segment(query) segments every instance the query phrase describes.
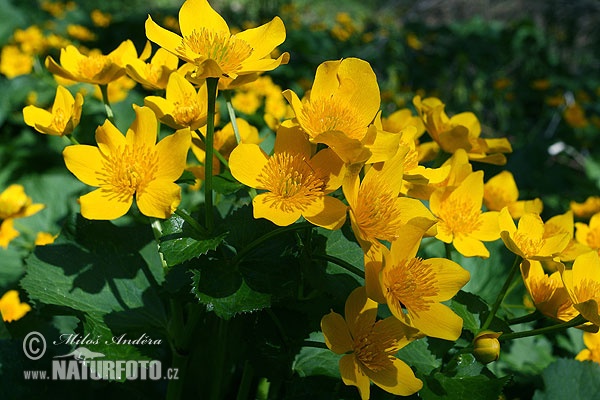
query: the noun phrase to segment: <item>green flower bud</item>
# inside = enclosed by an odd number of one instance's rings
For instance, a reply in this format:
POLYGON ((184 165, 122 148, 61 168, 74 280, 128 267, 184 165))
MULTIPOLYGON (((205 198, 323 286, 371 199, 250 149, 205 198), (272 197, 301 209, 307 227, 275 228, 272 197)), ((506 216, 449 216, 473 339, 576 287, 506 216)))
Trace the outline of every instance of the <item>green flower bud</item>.
POLYGON ((473 342, 474 347, 473 354, 478 361, 485 364, 495 361, 499 358, 500 350, 500 344, 497 338, 503 333, 501 333, 490 331, 481 331, 475 338, 473 342))

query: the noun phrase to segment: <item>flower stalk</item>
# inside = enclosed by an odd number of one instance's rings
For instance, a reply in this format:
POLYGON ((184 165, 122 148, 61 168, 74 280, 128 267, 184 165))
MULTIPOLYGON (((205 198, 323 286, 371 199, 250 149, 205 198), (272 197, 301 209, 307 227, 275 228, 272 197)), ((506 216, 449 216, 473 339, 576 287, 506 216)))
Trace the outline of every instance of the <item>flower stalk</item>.
POLYGON ((213 202, 213 189, 212 185, 213 165, 212 163, 214 151, 213 145, 214 141, 214 124, 217 92, 218 78, 207 78, 206 82, 207 86, 208 96, 207 123, 205 147, 206 147, 205 178, 204 186, 205 204, 205 222, 206 228, 209 232, 213 230, 214 225, 213 202))

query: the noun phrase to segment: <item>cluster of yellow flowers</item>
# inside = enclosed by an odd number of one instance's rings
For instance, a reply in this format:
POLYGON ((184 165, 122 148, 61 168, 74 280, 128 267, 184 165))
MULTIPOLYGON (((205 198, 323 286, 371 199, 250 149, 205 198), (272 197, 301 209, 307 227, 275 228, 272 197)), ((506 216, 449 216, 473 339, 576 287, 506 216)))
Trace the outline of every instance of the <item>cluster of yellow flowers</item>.
MULTIPOLYGON (((227 165, 235 179, 258 192, 252 199, 254 218, 265 218, 280 226, 290 225, 302 218, 319 227, 339 230, 347 218, 364 253, 365 285, 353 291, 347 299, 344 317, 333 311, 320 321, 328 348, 339 354, 343 382, 357 386, 363 399, 369 397, 371 381, 390 393, 409 396, 423 386, 409 366, 395 356, 398 350, 410 342, 426 336, 454 341, 460 337, 464 321, 443 302, 451 299, 470 280, 470 273, 448 258, 423 259, 417 255, 422 239, 433 237, 453 247, 465 257, 491 257, 484 243, 502 239, 507 248, 522 259, 520 266, 524 282, 539 312, 564 322, 580 314, 589 322, 583 327, 594 331, 600 324, 600 213, 592 215, 589 225, 574 222, 572 211, 542 222, 542 200, 520 200, 513 176, 506 170, 485 182, 483 170, 474 170, 472 161, 504 165, 511 146, 506 138, 483 138, 478 118, 470 111, 448 116, 441 99, 414 97, 415 114, 405 108, 385 117, 380 114, 381 96, 376 76, 368 62, 355 58, 324 62, 318 67, 311 89, 302 98, 289 89, 282 92, 268 80, 258 75, 288 62, 287 52, 272 59, 271 54, 285 39, 285 27, 278 17, 263 25, 233 34, 224 19, 204 0, 186 0, 179 12, 180 35, 165 29, 148 17, 145 25, 147 38, 160 47, 150 59, 150 45, 139 56, 132 42, 125 41, 109 54, 82 54, 73 44, 62 48, 59 62, 48 56, 45 64, 50 72, 65 79, 98 85, 106 101, 107 87, 126 75, 152 91, 166 89, 165 96, 146 96, 143 106, 134 106, 136 117, 124 136, 109 119, 95 131, 97 146, 74 144, 63 151, 66 166, 79 180, 97 189, 79 198, 82 216, 89 219, 116 219, 126 214, 135 200, 140 213, 155 218, 169 218, 181 202, 181 187, 174 182, 184 173, 190 148, 203 166, 195 175, 206 179, 204 167, 227 165), (214 94, 210 84, 218 78, 218 91, 238 90, 232 102, 250 114, 258 109, 256 98, 266 98, 265 120, 277 132, 272 155, 261 149, 259 133, 242 119, 234 119, 217 134, 214 144, 208 141, 205 126, 214 127, 214 94), (157 143, 159 121, 175 130, 157 143), (377 320, 378 304, 386 304, 393 316, 377 320), (210 146, 220 151, 218 160, 205 160, 210 146), (428 168, 425 162, 434 160, 438 163, 428 168)), ((80 121, 83 97, 59 85, 51 111, 29 106, 23 110, 25 122, 41 133, 70 137, 80 121)), ((17 208, 4 206, 0 197, 1 228, 10 234, 12 218, 31 214, 34 206, 22 201, 17 208)), ((597 350, 588 350, 592 357, 598 357, 597 350)))

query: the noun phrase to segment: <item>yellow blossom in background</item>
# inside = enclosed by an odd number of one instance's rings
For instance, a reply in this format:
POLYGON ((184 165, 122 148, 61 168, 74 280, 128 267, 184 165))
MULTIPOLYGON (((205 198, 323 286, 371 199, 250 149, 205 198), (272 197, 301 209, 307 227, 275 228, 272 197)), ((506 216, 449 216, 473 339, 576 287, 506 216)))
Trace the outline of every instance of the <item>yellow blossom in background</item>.
POLYGON ((34 61, 34 59, 32 55, 22 52, 18 46, 5 45, 0 53, 0 73, 4 74, 8 79, 12 79, 18 76, 29 74, 32 72, 34 61))
MULTIPOLYGON (((135 87, 137 82, 124 75, 117 79, 113 81, 108 85, 107 90, 108 99, 110 103, 117 103, 126 99, 131 89, 135 87)), ((95 86, 94 91, 94 97, 100 100, 103 99, 101 90, 99 86, 95 86)))
POLYGON ((414 50, 420 50, 423 48, 423 44, 419 39, 414 33, 408 33, 406 38, 406 42, 408 46, 414 50))
POLYGON ((13 34, 13 39, 15 43, 19 44, 21 50, 25 53, 35 55, 43 53, 47 48, 48 44, 43 32, 38 26, 33 25, 23 29, 17 29, 13 34))
POLYGON ((482 242, 497 240, 500 236, 500 231, 498 223, 498 211, 492 211, 482 212, 483 190, 483 170, 472 173, 467 177, 456 187, 440 188, 432 193, 430 199, 430 208, 432 212, 438 219, 436 238, 446 243, 452 243, 458 252, 467 257, 476 257, 489 258, 489 252, 482 242))
POLYGON ((580 361, 584 361, 589 360, 600 364, 600 332, 593 333, 591 332, 583 332, 583 342, 586 348, 577 354, 576 359, 580 361))
POLYGON ((37 246, 42 246, 54 243, 55 240, 58 236, 58 234, 54 235, 50 233, 46 232, 38 232, 36 236, 34 244, 37 246))
POLYGON ((4 322, 10 322, 21 319, 21 318, 32 309, 27 303, 21 303, 18 291, 14 290, 8 290, 0 299, 0 312, 2 316, 4 322))
POLYGON ((72 24, 67 25, 67 32, 69 36, 75 39, 82 41, 92 41, 96 40, 96 35, 92 32, 86 27, 82 25, 72 24))
POLYGON ((566 122, 573 128, 585 128, 589 123, 586 117, 584 110, 579 103, 574 103, 568 105, 564 111, 563 116, 566 122))
POLYGON ((177 71, 179 60, 176 56, 159 47, 149 64, 139 59, 131 59, 128 65, 126 65, 126 72, 130 77, 148 89, 166 89, 168 80, 171 73, 177 71))
POLYGON ((70 40, 69 39, 51 32, 46 38, 47 45, 49 48, 53 48, 60 49, 69 45, 72 44, 70 40))
POLYGON ((191 136, 189 129, 180 130, 156 143, 158 128, 155 114, 148 107, 134 107, 137 116, 125 136, 108 120, 96 130, 96 139, 98 147, 86 145, 69 146, 62 152, 67 167, 80 181, 99 188, 79 198, 81 213, 86 219, 112 220, 120 217, 127 213, 132 204, 135 195, 137 205, 141 213, 149 217, 168 218, 180 203, 181 189, 175 182, 183 173, 190 144, 191 136))
POLYGON ((234 87, 236 79, 245 75, 252 76, 254 80, 258 73, 275 69, 280 65, 288 62, 290 54, 284 53, 277 59, 270 58, 271 52, 285 40, 286 35, 284 25, 280 18, 276 17, 268 23, 236 34, 232 34, 226 22, 210 5, 207 0, 186 0, 179 11, 179 23, 182 36, 158 26, 149 15, 145 26, 148 39, 195 66, 195 71, 188 75, 191 80, 198 81, 209 77, 224 78, 229 87, 234 87))
POLYGON ((559 267, 564 285, 576 310, 578 310, 582 316, 595 325, 600 327, 600 257, 596 251, 592 251, 581 255, 576 258, 571 269, 566 269, 563 264, 559 264, 559 267))
POLYGON ((172 73, 169 77, 165 97, 153 96, 147 96, 144 100, 145 105, 153 110, 157 117, 160 121, 175 129, 179 129, 188 127, 192 130, 195 130, 206 124, 208 107, 207 100, 208 97, 206 84, 202 84, 197 91, 191 83, 178 73, 172 73))
POLYGON ((396 357, 397 351, 419 337, 418 331, 404 324, 394 317, 390 317, 377 321, 377 302, 367 298, 364 287, 359 287, 348 296, 345 306, 345 318, 339 314, 332 311, 321 319, 321 326, 327 347, 336 354, 344 354, 339 362, 340 373, 345 384, 357 387, 362 400, 370 399, 370 383, 372 382, 384 390, 395 395, 408 396, 417 392, 423 387, 422 381, 415 377, 414 373, 408 365, 396 357))
POLYGON ((381 165, 372 166, 365 174, 361 182, 359 174, 350 174, 344 179, 343 189, 345 197, 350 207, 350 216, 352 228, 357 239, 364 251, 367 252, 372 245, 380 246, 380 241, 392 242, 402 237, 404 231, 408 225, 420 229, 423 235, 435 225, 436 219, 422 202, 416 199, 405 197, 399 197, 403 178, 403 164, 408 148, 404 147, 399 149, 396 155, 381 165))
POLYGON ((308 135, 312 142, 327 144, 347 164, 384 161, 396 154, 398 136, 378 130, 371 124, 377 115, 380 105, 380 93, 376 76, 368 62, 355 58, 348 58, 337 61, 328 61, 321 64, 317 69, 312 88, 302 101, 290 90, 283 91, 296 116, 293 121, 285 121, 284 125, 298 124, 308 135))
POLYGON ((31 198, 26 195, 24 187, 18 184, 12 184, 1 193, 0 194, 0 220, 28 217, 42 210, 45 206, 39 203, 33 204, 31 198))
POLYGON ((77 93, 75 99, 69 90, 59 85, 57 88, 54 102, 50 111, 36 107, 32 105, 28 106, 23 109, 24 122, 40 133, 58 136, 68 135, 72 133, 74 128, 78 126, 80 120, 83 102, 83 97, 81 93, 77 93))
POLYGON ((229 165, 232 174, 239 182, 262 191, 252 200, 254 218, 265 218, 280 226, 286 226, 296 222, 301 216, 315 225, 330 229, 339 229, 345 221, 347 207, 341 200, 327 195, 340 187, 345 171, 342 161, 329 149, 324 149, 313 155, 313 149, 303 132, 296 128, 280 127, 276 135, 274 153, 269 158, 257 144, 239 144, 230 154, 229 165))
POLYGON ((44 0, 40 5, 41 9, 47 12, 56 18, 59 19, 63 18, 65 14, 68 10, 67 4, 60 2, 56 2, 44 0))
POLYGON ((262 104, 261 99, 257 93, 249 91, 245 91, 243 92, 238 92, 233 96, 232 100, 232 104, 235 109, 245 114, 250 115, 254 114, 262 104))
POLYGON ((444 151, 451 154, 460 149, 466 150, 471 160, 498 165, 504 165, 507 161, 503 153, 508 153, 512 151, 511 143, 505 138, 481 138, 481 126, 476 116, 471 112, 463 112, 448 118, 445 112, 445 105, 438 98, 432 97, 422 99, 418 95, 412 100, 430 136, 440 147, 444 151))
POLYGON ((575 233, 575 237, 578 243, 588 247, 588 248, 597 251, 600 255, 600 212, 593 215, 589 221, 589 225, 582 222, 575 223, 576 232, 575 233))
POLYGON ((484 185, 484 192, 483 203, 489 211, 500 211, 506 206, 513 219, 517 219, 527 212, 540 214, 544 208, 541 199, 537 198, 533 200, 518 200, 519 192, 513 174, 508 171, 503 171, 488 180, 484 185))
POLYGON ((506 207, 500 213, 499 220, 502 240, 507 248, 512 252, 524 259, 535 260, 549 260, 560 255, 568 245, 574 233, 565 232, 561 230, 553 228, 547 228, 539 215, 534 213, 524 213, 516 226, 506 207))
POLYGON ((600 196, 590 196, 582 203, 578 203, 574 201, 570 201, 570 208, 573 212, 576 217, 584 218, 588 218, 597 213, 600 213, 600 196))
POLYGON ((390 251, 383 249, 383 268, 379 276, 383 299, 394 316, 406 324, 417 329, 427 336, 435 337, 447 340, 457 340, 461 333, 463 324, 463 320, 442 302, 449 300, 470 280, 470 273, 453 261, 443 258, 422 259, 416 256, 421 239, 421 234, 413 229, 404 234, 401 240, 393 241, 390 251))
POLYGON ((105 28, 109 26, 111 22, 112 18, 112 16, 108 13, 103 13, 101 10, 95 9, 90 12, 90 17, 92 21, 95 26, 105 28))
POLYGON ((18 237, 21 234, 14 227, 14 223, 13 219, 5 219, 0 222, 0 247, 6 249, 11 241, 18 237))
POLYGON ((535 80, 531 83, 531 87, 536 90, 542 91, 550 88, 551 84, 550 80, 546 79, 538 79, 536 80, 535 80))
POLYGON ((520 266, 521 272, 525 286, 534 303, 536 309, 544 315, 557 321, 566 322, 579 315, 579 312, 574 308, 568 293, 562 281, 560 272, 556 271, 549 275, 544 271, 541 262, 534 260, 523 260, 520 266))
POLYGON ((45 65, 50 72, 63 78, 78 82, 105 85, 116 80, 125 74, 125 66, 133 59, 138 58, 137 52, 133 43, 129 39, 120 44, 117 48, 105 56, 98 51, 92 52, 88 55, 83 55, 74 45, 69 45, 65 48, 61 49, 60 60, 60 65, 50 56, 46 57, 45 65))

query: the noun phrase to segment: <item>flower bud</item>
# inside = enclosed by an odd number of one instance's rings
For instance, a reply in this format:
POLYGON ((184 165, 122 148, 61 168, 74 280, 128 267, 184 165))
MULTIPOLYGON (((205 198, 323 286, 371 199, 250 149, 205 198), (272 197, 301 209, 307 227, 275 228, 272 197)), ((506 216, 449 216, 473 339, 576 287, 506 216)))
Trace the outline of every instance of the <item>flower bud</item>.
POLYGON ((474 347, 473 354, 478 361, 485 364, 495 361, 499 358, 500 350, 500 344, 497 338, 503 333, 501 333, 490 331, 481 331, 475 338, 473 342, 474 347))

